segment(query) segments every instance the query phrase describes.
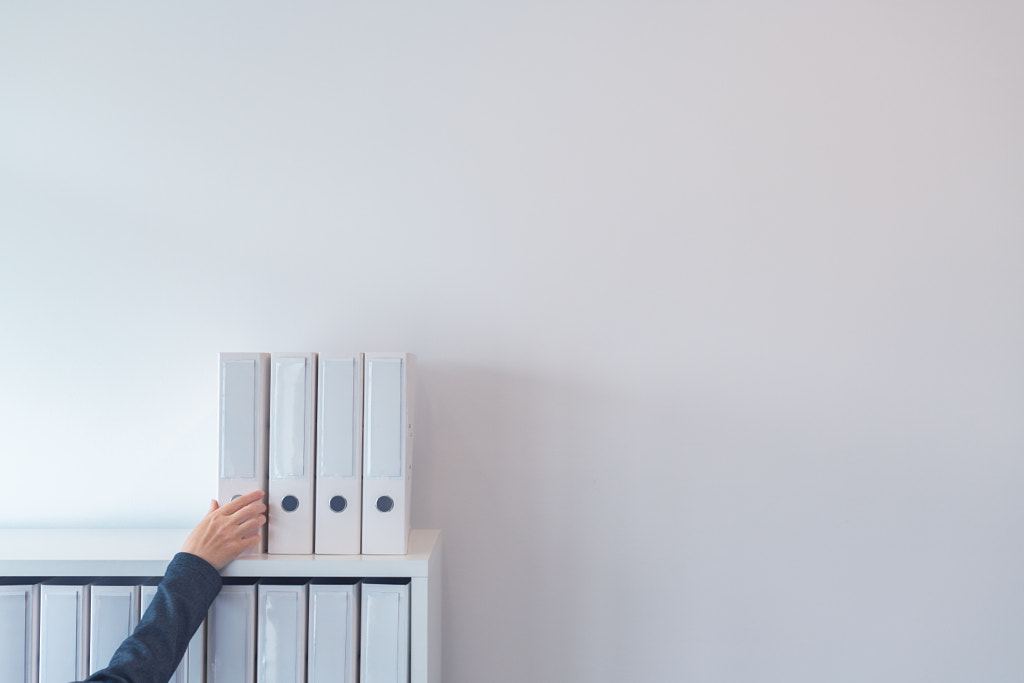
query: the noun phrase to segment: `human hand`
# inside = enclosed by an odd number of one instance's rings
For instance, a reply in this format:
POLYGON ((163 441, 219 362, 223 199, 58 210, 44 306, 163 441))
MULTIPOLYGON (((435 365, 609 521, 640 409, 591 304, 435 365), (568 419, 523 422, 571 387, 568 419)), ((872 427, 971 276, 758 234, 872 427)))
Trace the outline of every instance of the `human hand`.
POLYGON ((264 496, 263 491, 254 491, 237 498, 221 507, 213 500, 210 509, 189 535, 180 551, 195 555, 208 562, 218 571, 222 569, 244 551, 256 546, 260 540, 258 532, 260 527, 265 524, 267 507, 261 500, 264 496))

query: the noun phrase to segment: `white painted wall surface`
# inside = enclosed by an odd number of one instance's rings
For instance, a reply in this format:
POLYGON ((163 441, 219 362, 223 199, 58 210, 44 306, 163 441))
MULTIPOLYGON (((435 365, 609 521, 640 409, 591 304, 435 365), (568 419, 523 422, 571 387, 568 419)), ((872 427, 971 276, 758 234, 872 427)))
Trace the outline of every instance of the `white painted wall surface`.
POLYGON ((216 352, 230 350, 411 350, 421 358, 414 525, 445 531, 444 679, 451 683, 666 681, 710 682, 1017 681, 1024 679, 1024 302, 1024 4, 991 2, 824 3, 492 2, 287 3, 7 3, 0 22, 0 526, 189 526, 200 517, 216 487, 216 352))

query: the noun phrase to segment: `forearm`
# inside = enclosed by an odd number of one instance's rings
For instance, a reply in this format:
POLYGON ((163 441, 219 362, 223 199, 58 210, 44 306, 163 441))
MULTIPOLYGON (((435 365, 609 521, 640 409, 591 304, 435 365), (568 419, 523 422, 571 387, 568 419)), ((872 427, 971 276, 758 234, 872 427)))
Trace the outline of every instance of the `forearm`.
POLYGON ((177 554, 170 564, 152 602, 132 635, 122 643, 112 658, 109 666, 86 679, 86 683, 165 683, 171 678, 187 647, 192 636, 202 622, 221 587, 221 577, 207 561, 185 552, 177 554))

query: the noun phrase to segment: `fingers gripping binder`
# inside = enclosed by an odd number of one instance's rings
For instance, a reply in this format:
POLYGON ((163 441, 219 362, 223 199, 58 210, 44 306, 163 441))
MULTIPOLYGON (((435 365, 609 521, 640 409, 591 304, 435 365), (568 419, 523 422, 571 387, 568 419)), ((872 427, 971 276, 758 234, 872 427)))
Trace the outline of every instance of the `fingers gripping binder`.
MULTIPOLYGON (((263 353, 221 353, 219 359, 219 470, 218 503, 222 506, 234 498, 255 490, 266 491, 269 432, 270 355, 263 353)), ((249 553, 257 553, 266 551, 266 527, 260 527, 261 543, 249 553)))
POLYGON ((315 430, 317 387, 317 353, 273 353, 271 357, 271 377, 268 519, 268 552, 272 554, 313 554, 315 430))
POLYGON ((319 364, 317 415, 315 540, 314 552, 318 554, 360 554, 361 547, 362 485, 363 353, 338 355, 321 354, 319 364))
POLYGON ((413 443, 415 356, 410 353, 367 353, 365 357, 364 426, 363 519, 362 554, 407 554, 410 517, 413 443))

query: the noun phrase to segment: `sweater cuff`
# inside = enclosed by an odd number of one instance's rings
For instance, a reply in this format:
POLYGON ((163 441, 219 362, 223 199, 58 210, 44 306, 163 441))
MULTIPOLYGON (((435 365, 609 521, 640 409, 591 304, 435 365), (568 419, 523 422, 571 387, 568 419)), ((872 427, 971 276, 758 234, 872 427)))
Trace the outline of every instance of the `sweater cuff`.
POLYGON ((188 585, 192 591, 207 591, 210 603, 223 586, 221 576, 213 566, 203 559, 195 555, 185 552, 178 552, 169 564, 165 573, 164 580, 172 583, 182 582, 188 585))

